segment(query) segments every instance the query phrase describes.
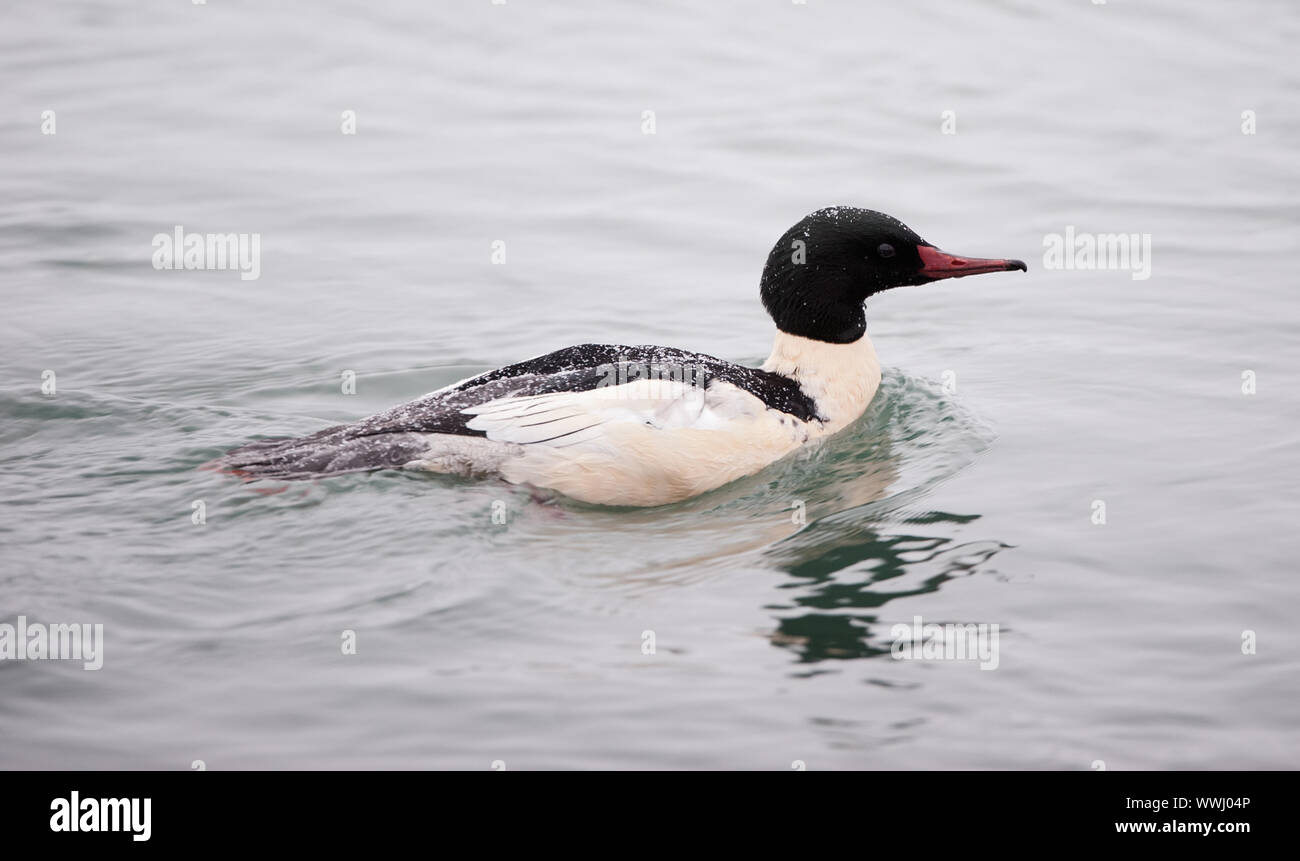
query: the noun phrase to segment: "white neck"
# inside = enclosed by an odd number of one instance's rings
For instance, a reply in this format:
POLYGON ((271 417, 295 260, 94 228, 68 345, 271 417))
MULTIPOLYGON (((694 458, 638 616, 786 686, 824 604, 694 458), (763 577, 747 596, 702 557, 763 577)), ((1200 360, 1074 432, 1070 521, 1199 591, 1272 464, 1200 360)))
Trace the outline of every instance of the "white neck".
POLYGON ((845 344, 824 342, 777 331, 772 351, 761 369, 793 378, 815 401, 819 413, 825 420, 826 433, 834 433, 853 421, 863 413, 877 390, 881 379, 880 364, 869 337, 865 334, 856 341, 845 344))

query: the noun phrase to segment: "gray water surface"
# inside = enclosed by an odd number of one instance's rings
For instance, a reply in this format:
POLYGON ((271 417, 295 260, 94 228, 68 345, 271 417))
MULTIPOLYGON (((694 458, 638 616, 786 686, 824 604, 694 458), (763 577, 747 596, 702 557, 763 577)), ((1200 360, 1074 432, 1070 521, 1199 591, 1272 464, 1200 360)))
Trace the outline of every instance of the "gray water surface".
POLYGON ((1300 11, 1291 3, 877 3, 246 2, 14 4, 0 33, 0 459, 0 619, 104 624, 104 668, 66 661, 0 661, 0 766, 46 768, 491 768, 791 768, 1177 768, 1300 768, 1300 603, 1297 259, 1300 11), (770 244, 805 213, 832 203, 883 209, 950 252, 1025 258, 1031 269, 891 292, 872 300, 867 316, 886 379, 867 415, 839 436, 704 497, 653 510, 597 509, 498 482, 381 472, 266 489, 198 469, 249 438, 300 433, 365 416, 471 374, 577 342, 659 343, 757 363, 772 339, 756 286, 770 244), (261 235, 261 274, 154 270, 151 239, 176 227, 261 235), (1043 268, 1043 240, 1070 225, 1080 232, 1151 234, 1151 275, 1043 268), (999 663, 892 660, 893 624, 932 621, 1000 625, 999 663), (55 111, 56 134, 42 134, 42 111, 55 111))

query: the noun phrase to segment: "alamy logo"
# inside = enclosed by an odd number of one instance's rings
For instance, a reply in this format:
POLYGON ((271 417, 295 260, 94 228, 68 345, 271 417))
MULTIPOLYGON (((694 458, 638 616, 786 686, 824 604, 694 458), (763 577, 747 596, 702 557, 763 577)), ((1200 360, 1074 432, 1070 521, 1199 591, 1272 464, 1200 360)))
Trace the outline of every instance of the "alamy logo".
POLYGON ((941 624, 931 623, 923 624, 922 617, 915 616, 911 625, 899 623, 892 626, 891 631, 894 641, 891 650, 894 660, 934 660, 979 661, 981 670, 995 670, 998 666, 999 625, 995 623, 941 624))
POLYGON ((51 803, 50 829, 54 832, 131 832, 133 841, 139 842, 148 841, 151 836, 151 798, 81 798, 79 791, 73 790, 68 798, 54 798, 51 803))
POLYGON ((92 671, 99 670, 103 664, 103 623, 46 624, 37 622, 28 623, 27 617, 19 615, 16 624, 0 623, 0 660, 82 660, 84 669, 92 671))
POLYGON ((1151 234, 1099 234, 1077 233, 1072 225, 1067 225, 1063 234, 1045 234, 1043 241, 1043 267, 1050 270, 1106 270, 1131 271, 1132 280, 1148 280, 1151 274, 1151 234))
POLYGON ((185 232, 182 225, 176 225, 171 234, 159 233, 153 237, 152 265, 155 270, 222 270, 239 269, 241 280, 257 280, 260 276, 260 233, 201 234, 185 232))
POLYGON ((643 399, 675 401, 679 399, 703 398, 705 388, 709 380, 707 369, 696 365, 660 361, 642 362, 621 360, 616 363, 601 365, 595 370, 601 377, 596 386, 598 397, 607 398, 643 399))

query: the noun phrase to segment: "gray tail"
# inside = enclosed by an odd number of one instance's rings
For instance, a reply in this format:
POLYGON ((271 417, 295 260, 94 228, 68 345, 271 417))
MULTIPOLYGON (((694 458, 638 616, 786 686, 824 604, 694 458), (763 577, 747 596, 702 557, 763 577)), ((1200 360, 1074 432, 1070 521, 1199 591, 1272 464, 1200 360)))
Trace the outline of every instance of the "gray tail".
POLYGON ((328 475, 400 467, 416 459, 427 450, 427 444, 414 435, 407 433, 386 433, 359 435, 344 425, 297 438, 258 441, 240 447, 209 463, 204 467, 245 478, 308 479, 328 475))

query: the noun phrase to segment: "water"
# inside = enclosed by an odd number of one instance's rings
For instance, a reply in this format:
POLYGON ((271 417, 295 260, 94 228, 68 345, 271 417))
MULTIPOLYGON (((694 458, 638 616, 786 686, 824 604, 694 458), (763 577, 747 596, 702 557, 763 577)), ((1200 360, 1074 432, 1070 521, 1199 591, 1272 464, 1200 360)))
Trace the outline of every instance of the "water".
POLYGON ((542 4, 35 3, 9 9, 0 39, 0 286, 3 290, 0 619, 104 624, 104 668, 52 661, 0 662, 0 766, 208 768, 674 768, 1091 768, 1300 767, 1297 608, 1297 229, 1295 5, 1074 3, 542 4), (761 361, 771 342, 756 283, 769 245, 804 213, 835 202, 883 209, 951 252, 1028 259, 1030 274, 1009 273, 887 293, 867 309, 886 382, 867 416, 840 436, 714 494, 655 511, 595 509, 496 483, 390 473, 342 477, 264 494, 196 467, 253 436, 303 433, 377 411, 476 372, 580 341, 669 344, 742 361, 761 361), (150 239, 173 229, 261 234, 261 277, 153 270, 150 239), (1000 624, 999 664, 892 661, 890 628, 913 620, 1000 624), (1042 237, 1065 230, 1152 234, 1152 275, 1043 269, 1042 237), (340 134, 341 111, 356 110, 358 134, 340 134), (56 111, 56 135, 39 134, 43 110, 56 111), (343 631, 356 632, 357 655, 341 655, 343 631), (1257 135, 1241 134, 1244 110, 1256 111, 1257 135), (506 242, 507 265, 491 264, 493 241, 506 242), (40 393, 44 370, 56 372, 56 395, 40 393))

